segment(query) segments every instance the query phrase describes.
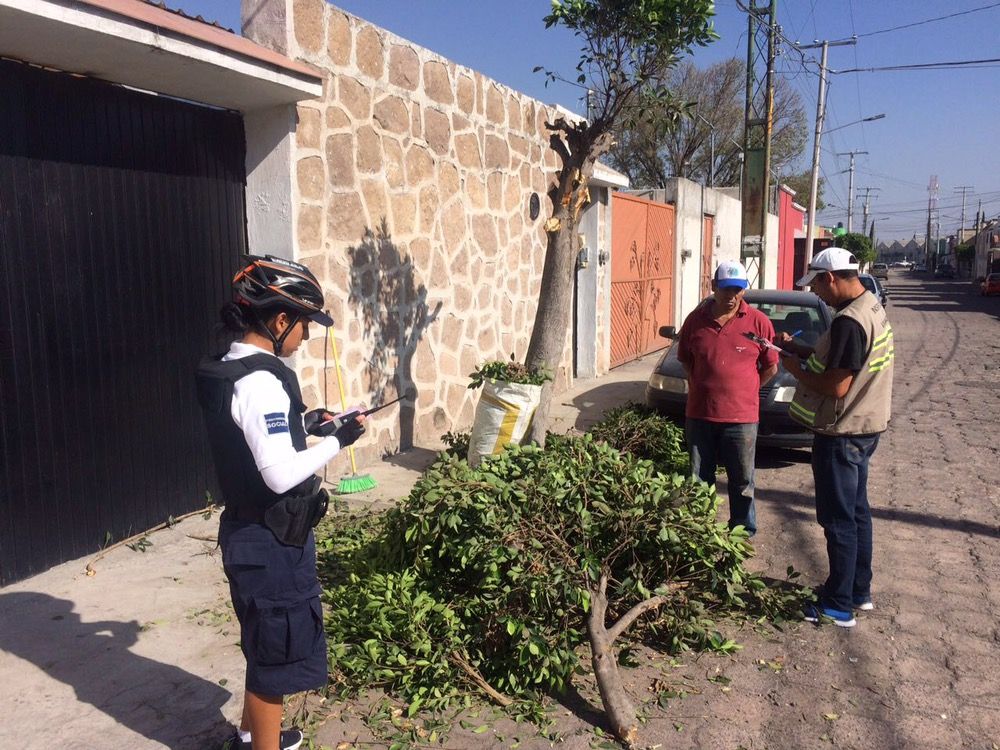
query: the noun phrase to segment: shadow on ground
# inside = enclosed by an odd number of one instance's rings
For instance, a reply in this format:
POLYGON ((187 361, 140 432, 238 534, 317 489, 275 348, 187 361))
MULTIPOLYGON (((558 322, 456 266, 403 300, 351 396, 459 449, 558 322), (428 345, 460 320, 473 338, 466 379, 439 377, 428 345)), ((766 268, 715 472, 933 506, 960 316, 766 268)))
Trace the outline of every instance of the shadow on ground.
POLYGON ((632 380, 599 385, 575 395, 568 404, 563 397, 556 400, 571 406, 580 411, 572 427, 580 432, 585 432, 602 418, 603 414, 609 409, 631 402, 642 404, 645 400, 646 380, 632 380))
MULTIPOLYGON (((219 744, 231 728, 220 710, 232 694, 220 686, 176 667, 132 652, 141 631, 138 621, 83 621, 70 601, 35 592, 0 593, 0 648, 36 666, 50 677, 72 687, 78 700, 106 713, 111 719, 150 740, 175 750, 199 750, 219 744)), ((45 723, 45 716, 38 716, 38 722, 45 723)))
MULTIPOLYGON (((919 511, 896 508, 884 508, 872 506, 872 518, 951 531, 958 533, 979 535, 1000 539, 1000 526, 987 524, 967 519, 948 517, 919 511)), ((790 518, 797 516, 815 518, 815 500, 813 496, 793 491, 779 491, 771 490, 764 496, 756 499, 770 504, 779 515, 790 518)))

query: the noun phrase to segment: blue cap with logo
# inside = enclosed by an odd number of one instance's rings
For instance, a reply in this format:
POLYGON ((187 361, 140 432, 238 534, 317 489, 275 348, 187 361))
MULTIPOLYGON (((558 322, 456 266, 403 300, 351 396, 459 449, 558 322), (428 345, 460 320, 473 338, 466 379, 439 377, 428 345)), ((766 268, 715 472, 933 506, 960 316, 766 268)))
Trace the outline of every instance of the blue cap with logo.
POLYGON ((717 286, 721 288, 730 287, 743 288, 747 288, 748 282, 746 271, 743 265, 736 261, 725 261, 720 263, 715 273, 715 281, 717 286))

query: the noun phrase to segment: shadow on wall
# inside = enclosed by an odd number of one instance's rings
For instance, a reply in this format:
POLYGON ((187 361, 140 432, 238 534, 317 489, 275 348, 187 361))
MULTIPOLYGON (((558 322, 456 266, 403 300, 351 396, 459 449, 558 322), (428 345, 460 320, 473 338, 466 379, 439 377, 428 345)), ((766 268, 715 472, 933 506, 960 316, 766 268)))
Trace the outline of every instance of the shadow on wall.
MULTIPOLYGON (((436 319, 443 305, 439 301, 432 312, 428 308, 426 286, 415 284, 413 263, 409 257, 402 257, 389 232, 384 216, 377 230, 367 228, 359 245, 347 248, 350 261, 350 287, 348 301, 362 316, 365 337, 372 347, 365 369, 373 394, 371 403, 378 404, 415 387, 412 370, 415 351, 426 330, 436 319)), ((406 451, 414 446, 415 418, 415 400, 404 399, 400 405, 399 451, 406 451)))
MULTIPOLYGON (((176 750, 195 750, 215 746, 231 729, 220 709, 230 699, 230 692, 216 684, 178 668, 132 652, 140 631, 139 623, 108 620, 85 622, 73 610, 73 602, 40 593, 15 592, 0 595, 0 649, 33 664, 51 679, 60 681, 73 689, 79 702, 92 705, 115 721, 149 740, 176 750)), ((44 712, 23 718, 18 724, 25 737, 39 730, 39 722, 45 722, 44 712)), ((4 723, 9 730, 13 723, 9 712, 4 723)))

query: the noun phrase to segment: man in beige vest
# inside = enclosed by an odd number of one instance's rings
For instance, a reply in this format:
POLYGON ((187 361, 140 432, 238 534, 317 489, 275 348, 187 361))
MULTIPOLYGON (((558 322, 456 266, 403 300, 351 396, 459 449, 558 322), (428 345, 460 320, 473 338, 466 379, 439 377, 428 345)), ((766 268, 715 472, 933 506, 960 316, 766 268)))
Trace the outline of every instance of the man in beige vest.
POLYGON ((816 490, 816 516, 825 533, 830 573, 819 593, 818 601, 806 606, 805 619, 809 621, 831 620, 841 628, 856 625, 853 610, 873 610, 871 595, 872 523, 867 488, 869 460, 889 422, 894 354, 892 329, 882 304, 859 282, 857 259, 845 249, 830 248, 817 254, 797 286, 807 286, 835 311, 834 321, 812 349, 792 342, 786 333, 775 339, 789 354, 781 357, 783 367, 799 381, 789 410, 792 417, 814 431, 812 465, 816 490))

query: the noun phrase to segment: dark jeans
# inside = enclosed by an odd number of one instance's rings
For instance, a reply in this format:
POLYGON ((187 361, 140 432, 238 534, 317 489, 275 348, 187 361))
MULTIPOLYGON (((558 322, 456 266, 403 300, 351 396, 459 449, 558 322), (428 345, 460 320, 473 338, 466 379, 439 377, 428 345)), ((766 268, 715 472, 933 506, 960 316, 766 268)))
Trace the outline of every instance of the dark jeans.
POLYGON ((754 423, 724 423, 688 418, 686 422, 686 436, 691 457, 692 475, 709 484, 716 484, 716 470, 718 465, 724 466, 727 473, 730 513, 729 528, 742 524, 752 537, 757 531, 753 496, 754 488, 754 466, 756 439, 758 425, 754 423))
POLYGON ((813 440, 812 465, 816 491, 816 506, 817 520, 824 530, 829 561, 829 575, 822 589, 823 604, 849 612, 854 604, 870 599, 872 572, 872 522, 867 490, 869 461, 878 444, 879 435, 831 436, 816 434, 813 440))

